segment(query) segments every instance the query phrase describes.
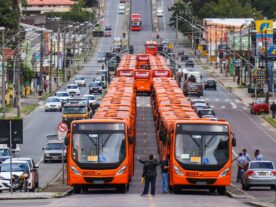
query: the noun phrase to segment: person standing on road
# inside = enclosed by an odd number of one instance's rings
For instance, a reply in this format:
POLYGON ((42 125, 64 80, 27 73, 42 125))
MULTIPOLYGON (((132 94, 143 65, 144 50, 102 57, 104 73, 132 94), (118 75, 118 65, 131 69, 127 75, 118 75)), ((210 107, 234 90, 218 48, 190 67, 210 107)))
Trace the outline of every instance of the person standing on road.
POLYGON ((248 154, 246 149, 244 148, 242 151, 243 156, 245 157, 245 161, 248 162, 251 160, 250 155, 248 154))
POLYGON ((139 156, 138 157, 138 161, 144 165, 143 171, 143 175, 145 180, 144 189, 141 195, 142 196, 146 196, 148 193, 149 188, 149 184, 151 184, 151 195, 154 196, 155 194, 155 185, 157 173, 156 167, 160 164, 162 163, 160 162, 158 162, 155 158, 153 154, 150 154, 149 156, 149 160, 145 161, 141 160, 139 156))
POLYGON ((275 119, 276 111, 276 106, 275 102, 273 102, 270 107, 270 109, 272 112, 272 118, 275 119))
POLYGON ((163 158, 162 164, 161 162, 161 166, 162 182, 162 193, 165 194, 169 192, 168 177, 169 162, 167 158, 166 157, 165 155, 163 158))
POLYGON ((259 149, 256 149, 255 152, 255 159, 258 161, 263 161, 264 159, 263 155, 261 154, 259 149))
POLYGON ((237 165, 238 169, 237 174, 237 182, 238 184, 241 180, 242 175, 244 170, 244 167, 246 163, 246 159, 244 155, 242 154, 244 153, 239 153, 239 155, 237 159, 237 165))

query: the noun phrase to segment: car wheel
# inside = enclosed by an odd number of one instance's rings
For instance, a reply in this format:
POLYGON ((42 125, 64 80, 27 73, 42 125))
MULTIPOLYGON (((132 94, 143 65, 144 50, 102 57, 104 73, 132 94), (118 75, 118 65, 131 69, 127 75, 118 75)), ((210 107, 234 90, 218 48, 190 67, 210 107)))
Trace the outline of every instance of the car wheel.
POLYGON ((44 160, 44 163, 48 163, 48 161, 46 160, 44 160))
POLYGON ((253 114, 252 108, 251 110, 250 108, 250 113, 253 114))
POLYGON ((214 90, 216 90, 216 87, 214 87, 214 90))
POLYGON ((45 108, 45 112, 48 112, 47 108, 46 110, 45 108))
POLYGON ((62 112, 62 108, 61 109, 60 107, 59 112, 62 112))
POLYGON ((271 187, 270 185, 271 190, 272 190, 276 189, 276 185, 272 185, 271 187))
POLYGON ((219 187, 217 189, 217 193, 218 191, 219 195, 225 195, 226 193, 226 187, 224 186, 219 187))

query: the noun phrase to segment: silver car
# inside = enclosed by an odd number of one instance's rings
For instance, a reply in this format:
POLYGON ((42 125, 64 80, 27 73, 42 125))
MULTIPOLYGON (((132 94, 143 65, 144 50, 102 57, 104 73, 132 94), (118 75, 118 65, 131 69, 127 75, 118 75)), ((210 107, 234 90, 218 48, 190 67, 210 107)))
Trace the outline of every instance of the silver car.
POLYGON ((52 111, 60 111, 61 113, 62 109, 62 103, 61 99, 57 98, 59 97, 54 97, 55 96, 51 97, 48 97, 46 101, 45 108, 45 112, 52 111))
POLYGON ((242 177, 242 188, 245 190, 249 190, 250 187, 255 186, 269 186, 272 188, 270 189, 275 189, 276 183, 276 170, 273 162, 271 161, 250 161, 246 167, 242 177))

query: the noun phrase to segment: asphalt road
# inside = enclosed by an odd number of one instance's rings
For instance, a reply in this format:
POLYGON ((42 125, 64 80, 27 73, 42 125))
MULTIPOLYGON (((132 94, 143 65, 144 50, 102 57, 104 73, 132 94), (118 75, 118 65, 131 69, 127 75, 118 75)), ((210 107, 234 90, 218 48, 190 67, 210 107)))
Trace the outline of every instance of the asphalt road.
MULTIPOLYGON (((41 105, 23 119, 24 127, 23 133, 24 139, 24 144, 20 145, 21 151, 16 154, 16 156, 25 157, 32 157, 39 166, 39 181, 40 187, 44 187, 53 180, 54 180, 61 170, 61 163, 51 163, 43 164, 43 153, 42 148, 47 144, 46 134, 57 134, 57 126, 61 121, 61 112, 44 112, 45 102, 41 105)), ((105 17, 103 20, 103 25, 109 24, 113 26, 112 30, 112 37, 111 37, 100 38, 97 45, 96 52, 90 61, 83 65, 83 69, 79 73, 86 77, 87 86, 92 82, 93 77, 96 77, 96 72, 101 69, 102 63, 97 63, 97 51, 110 51, 112 44, 113 36, 121 36, 123 25, 120 23, 123 22, 124 16, 117 14, 117 5, 120 0, 112 0, 108 1, 107 0, 105 17)), ((88 94, 88 87, 84 87, 81 87, 81 95, 88 94)), ((74 79, 75 78, 71 78, 70 83, 73 83, 74 79)), ((59 89, 64 90, 66 85, 65 85, 59 89)))

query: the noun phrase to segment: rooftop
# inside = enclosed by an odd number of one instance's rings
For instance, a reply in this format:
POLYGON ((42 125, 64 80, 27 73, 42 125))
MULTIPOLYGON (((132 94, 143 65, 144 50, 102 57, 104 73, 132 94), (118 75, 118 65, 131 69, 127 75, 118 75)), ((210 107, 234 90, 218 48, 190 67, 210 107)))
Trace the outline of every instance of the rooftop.
POLYGON ((249 23, 255 20, 252 18, 204 18, 204 20, 202 20, 211 24, 216 24, 227 25, 236 26, 240 26, 244 24, 251 24, 249 23))
POLYGON ((76 3, 77 2, 75 2, 71 0, 27 0, 28 7, 29 6, 45 5, 57 5, 61 6, 68 5, 72 5, 76 3))

